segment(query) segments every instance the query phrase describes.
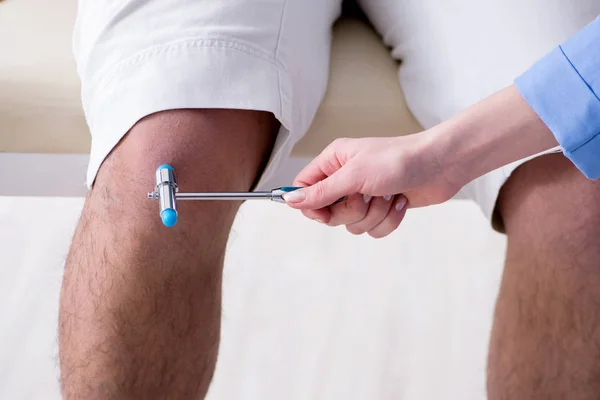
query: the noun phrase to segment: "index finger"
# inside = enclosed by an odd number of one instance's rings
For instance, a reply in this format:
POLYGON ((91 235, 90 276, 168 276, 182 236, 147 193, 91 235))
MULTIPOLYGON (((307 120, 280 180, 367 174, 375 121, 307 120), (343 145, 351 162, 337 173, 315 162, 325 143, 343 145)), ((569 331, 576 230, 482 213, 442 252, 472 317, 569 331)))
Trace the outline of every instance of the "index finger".
POLYGON ((330 151, 330 148, 328 147, 316 157, 305 167, 299 172, 294 181, 294 186, 311 186, 318 182, 323 180, 330 176, 342 167, 341 163, 337 158, 334 152, 330 151))

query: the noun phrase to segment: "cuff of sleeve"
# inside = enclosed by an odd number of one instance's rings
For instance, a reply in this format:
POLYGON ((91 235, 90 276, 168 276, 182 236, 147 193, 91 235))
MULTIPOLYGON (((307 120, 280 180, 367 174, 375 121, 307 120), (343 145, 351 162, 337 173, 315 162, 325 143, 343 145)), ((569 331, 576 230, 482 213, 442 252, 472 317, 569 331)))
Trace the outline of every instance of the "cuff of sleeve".
POLYGON ((273 60, 246 46, 235 42, 219 40, 188 40, 151 49, 127 60, 113 68, 96 88, 90 88, 92 93, 96 93, 87 103, 84 90, 84 103, 92 138, 92 145, 86 183, 91 186, 98 170, 105 157, 137 121, 150 114, 166 110, 188 108, 218 108, 243 109, 272 112, 285 128, 290 129, 291 117, 290 113, 291 93, 287 75, 284 69, 273 60))
POLYGON ((600 127, 600 101, 595 95, 573 66, 559 46, 521 76, 515 80, 516 87, 527 102, 552 132, 566 155, 588 178, 597 179, 600 175, 600 166, 597 162, 591 163, 590 156, 598 152, 600 127))
POLYGON ((588 179, 596 180, 600 178, 600 134, 596 134, 586 143, 573 151, 564 150, 563 152, 565 156, 569 158, 576 166, 588 179))

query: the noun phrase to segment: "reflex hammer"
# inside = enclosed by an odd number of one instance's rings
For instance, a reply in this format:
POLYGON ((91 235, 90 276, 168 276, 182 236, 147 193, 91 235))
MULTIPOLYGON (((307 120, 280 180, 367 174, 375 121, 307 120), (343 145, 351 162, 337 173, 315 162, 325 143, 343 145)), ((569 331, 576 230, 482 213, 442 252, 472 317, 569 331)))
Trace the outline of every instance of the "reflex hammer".
POLYGON ((148 193, 147 197, 150 199, 159 200, 159 208, 160 216, 164 225, 168 227, 174 226, 178 219, 177 202, 184 200, 252 200, 257 199, 270 200, 281 203, 286 203, 282 196, 286 193, 302 188, 300 187, 282 187, 274 189, 270 191, 246 192, 215 192, 193 193, 180 193, 176 179, 174 169, 169 165, 165 164, 158 167, 156 171, 156 185, 154 191, 148 193))

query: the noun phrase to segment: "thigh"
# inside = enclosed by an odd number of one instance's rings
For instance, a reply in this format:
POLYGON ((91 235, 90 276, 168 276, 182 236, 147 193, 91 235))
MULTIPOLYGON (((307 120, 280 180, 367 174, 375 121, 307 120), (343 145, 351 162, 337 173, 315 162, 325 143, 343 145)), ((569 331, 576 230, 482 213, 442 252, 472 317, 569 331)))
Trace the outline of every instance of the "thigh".
POLYGON ((508 85, 532 64, 595 18, 600 12, 600 0, 560 0, 549 2, 542 0, 361 0, 363 6, 386 42, 391 46, 393 56, 403 61, 399 71, 399 78, 411 109, 426 129, 444 120, 481 99, 508 85))
MULTIPOLYGON (((399 78, 409 106, 417 119, 426 129, 435 125, 508 85, 536 61, 591 21, 600 13, 600 0, 560 0, 549 2, 542 0, 362 0, 362 4, 392 50, 394 57, 403 61, 399 69, 399 78)), ((476 200, 486 216, 491 219, 500 189, 520 161, 492 172, 468 184, 458 195, 476 200)))
POLYGON ((242 0, 220 1, 168 0, 137 1, 133 0, 106 1, 82 0, 79 4, 74 40, 76 60, 82 83, 83 102, 92 137, 92 146, 87 181, 91 185, 103 160, 136 122, 148 115, 161 111, 186 108, 239 109, 271 112, 280 123, 282 128, 272 155, 272 170, 290 152, 293 145, 307 130, 325 92, 328 72, 331 26, 340 11, 340 0, 242 0))

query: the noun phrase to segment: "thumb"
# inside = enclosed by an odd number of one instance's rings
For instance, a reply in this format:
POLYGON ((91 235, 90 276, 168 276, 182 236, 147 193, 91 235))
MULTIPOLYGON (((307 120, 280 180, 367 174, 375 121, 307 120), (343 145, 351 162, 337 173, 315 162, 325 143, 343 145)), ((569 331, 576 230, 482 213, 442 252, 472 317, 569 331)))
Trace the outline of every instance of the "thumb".
POLYGON ((339 199, 345 196, 356 192, 358 185, 351 172, 351 167, 350 169, 347 164, 330 176, 318 182, 311 186, 287 193, 283 197, 287 204, 294 208, 303 209, 318 209, 326 207, 334 203, 339 199))

